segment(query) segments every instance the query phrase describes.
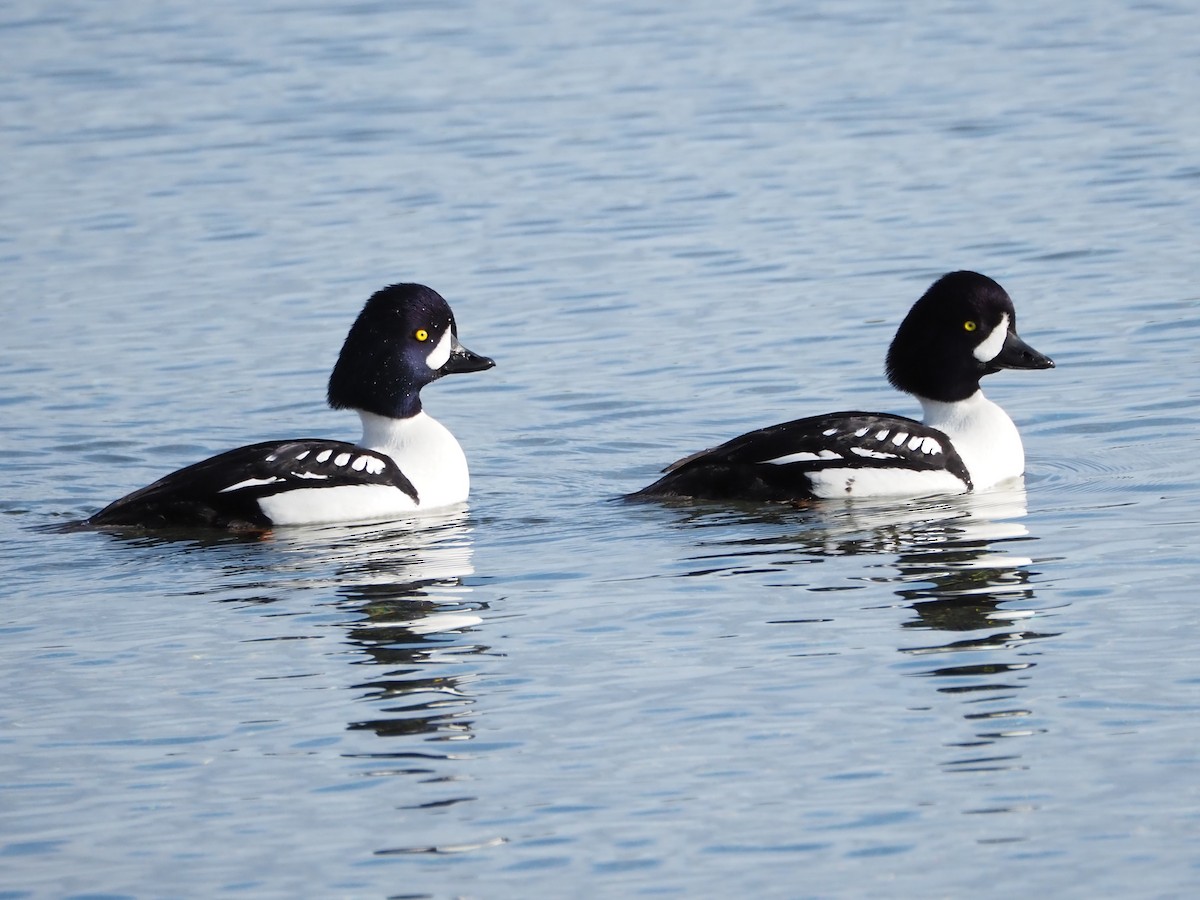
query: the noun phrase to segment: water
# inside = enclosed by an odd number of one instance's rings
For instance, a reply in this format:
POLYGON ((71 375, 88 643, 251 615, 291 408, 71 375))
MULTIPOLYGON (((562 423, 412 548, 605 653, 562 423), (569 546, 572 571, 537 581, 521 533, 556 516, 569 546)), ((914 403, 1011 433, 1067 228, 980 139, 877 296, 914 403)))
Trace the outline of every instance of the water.
POLYGON ((0 897, 1001 896, 1184 896, 1200 881, 1196 568, 1200 297, 1196 287, 1199 14, 1186 5, 1100 2, 1074 12, 1041 4, 709 3, 253 5, 12 3, 0 14, 0 257, 4 262, 2 379, 5 475, 0 614, 0 897), (370 291, 394 280, 427 281, 453 302, 465 344, 498 360, 497 369, 434 384, 425 402, 468 449, 475 485, 470 507, 423 523, 285 530, 266 539, 113 536, 52 530, 169 470, 221 449, 275 436, 355 437, 353 418, 321 408, 324 382, 348 324, 370 291), (958 499, 781 510, 613 503, 676 457, 758 425, 849 406, 916 413, 881 377, 882 354, 898 320, 937 273, 967 266, 997 277, 1016 299, 1022 334, 1060 367, 995 375, 986 387, 1022 427, 1030 466, 1024 490, 958 499))

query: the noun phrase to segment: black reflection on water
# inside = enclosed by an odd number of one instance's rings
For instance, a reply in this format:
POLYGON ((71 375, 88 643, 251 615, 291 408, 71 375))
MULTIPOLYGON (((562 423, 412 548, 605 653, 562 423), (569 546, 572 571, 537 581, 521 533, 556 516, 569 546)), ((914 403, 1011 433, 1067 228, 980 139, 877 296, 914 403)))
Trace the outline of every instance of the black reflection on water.
POLYGON ((1031 608, 1036 595, 1030 583, 1029 561, 995 555, 991 541, 971 538, 969 527, 949 529, 939 546, 900 554, 895 564, 902 581, 912 585, 895 591, 916 615, 903 628, 957 634, 955 640, 900 647, 900 653, 937 663, 912 674, 937 680, 939 693, 960 698, 970 709, 962 715, 975 730, 973 739, 947 742, 946 746, 961 752, 943 764, 947 771, 989 771, 1022 767, 1020 755, 1015 752, 991 752, 1001 740, 1043 733, 1043 728, 1021 726, 1035 714, 1021 699, 1021 693, 1028 686, 1040 652, 1033 644, 1058 633, 1017 627, 1024 619, 1003 608, 1017 603, 1031 608))
MULTIPOLYGON (((1020 626, 1036 620, 1032 560, 1016 554, 1036 540, 1021 521, 1026 513, 1024 490, 890 506, 816 505, 809 508, 720 509, 703 505, 680 506, 676 525, 697 535, 698 551, 684 560, 685 576, 801 573, 796 567, 819 563, 833 556, 894 557, 875 566, 881 573, 834 585, 812 585, 807 578, 785 580, 811 591, 855 590, 872 583, 888 585, 914 615, 901 626, 910 637, 896 648, 913 661, 929 661, 928 667, 901 666, 905 675, 933 679, 939 694, 957 699, 968 707, 961 715, 972 733, 969 739, 944 742, 954 755, 941 764, 946 771, 985 771, 1022 768, 1019 754, 996 746, 1004 740, 1035 735, 1046 729, 1026 725, 1036 714, 1020 697, 1030 683, 1040 652, 1036 643, 1059 634, 1020 626), (917 643, 918 632, 930 632, 929 642, 917 643), (949 641, 931 638, 938 633, 953 636, 949 641)), ((807 621, 792 617, 778 623, 807 621)))
MULTIPOLYGON (((461 752, 420 749, 412 741, 459 742, 473 740, 475 700, 467 686, 478 677, 478 658, 493 652, 488 645, 468 640, 488 603, 463 599, 463 593, 470 590, 462 581, 471 571, 469 556, 461 559, 461 574, 453 574, 445 559, 431 567, 438 573, 431 577, 415 577, 425 566, 409 567, 406 579, 395 575, 358 584, 339 587, 339 606, 362 617, 347 628, 346 641, 362 655, 353 665, 370 667, 370 677, 352 686, 377 712, 370 717, 349 722, 349 731, 370 731, 379 737, 397 741, 397 748, 343 756, 378 761, 371 776, 414 775, 425 786, 453 791, 451 795, 401 804, 396 809, 435 814, 478 799, 459 785, 469 776, 444 771, 441 764, 465 757, 461 752)), ((505 844, 506 837, 492 835, 460 843, 424 844, 381 847, 373 852, 377 857, 468 853, 505 844)))
MULTIPOLYGON (((303 590, 326 595, 333 586, 335 600, 318 600, 316 604, 335 607, 347 619, 336 624, 360 658, 354 663, 381 672, 353 685, 379 714, 349 722, 348 730, 370 730, 382 737, 418 737, 446 741, 471 739, 473 698, 464 687, 475 675, 472 659, 492 652, 489 646, 468 640, 488 604, 470 599, 464 578, 472 574, 472 535, 463 510, 441 515, 383 525, 322 526, 242 534, 197 528, 153 530, 113 529, 100 531, 127 551, 158 553, 178 563, 189 561, 221 572, 220 596, 213 596, 211 582, 197 591, 221 602, 271 607, 303 590)), ((311 639, 318 635, 277 635, 272 640, 311 639)), ((418 753, 418 757, 443 758, 446 754, 418 753)))
MULTIPOLYGON (((278 536, 284 556, 320 559, 332 569, 318 580, 322 587, 335 586, 335 600, 326 602, 341 614, 337 627, 344 642, 355 651, 351 665, 364 671, 351 687, 357 694, 356 703, 371 708, 369 715, 354 718, 346 724, 349 731, 369 731, 381 737, 433 741, 471 741, 475 700, 467 687, 478 675, 479 658, 494 651, 474 638, 488 603, 473 598, 465 581, 472 573, 473 538, 463 510, 384 527, 343 527, 326 529, 321 543, 314 545, 311 534, 278 536)), ((454 756, 405 743, 403 749, 358 755, 373 758, 416 760, 412 767, 423 771, 430 761, 454 756)))
POLYGON ((488 654, 492 649, 486 644, 465 642, 462 638, 488 604, 480 602, 448 602, 431 592, 461 583, 441 580, 361 585, 339 589, 343 605, 355 608, 365 619, 347 629, 347 642, 362 652, 363 658, 354 664, 382 668, 381 673, 353 686, 378 710, 379 715, 349 723, 350 730, 371 730, 381 737, 426 736, 433 740, 471 740, 473 698, 465 686, 475 676, 472 658, 488 654))

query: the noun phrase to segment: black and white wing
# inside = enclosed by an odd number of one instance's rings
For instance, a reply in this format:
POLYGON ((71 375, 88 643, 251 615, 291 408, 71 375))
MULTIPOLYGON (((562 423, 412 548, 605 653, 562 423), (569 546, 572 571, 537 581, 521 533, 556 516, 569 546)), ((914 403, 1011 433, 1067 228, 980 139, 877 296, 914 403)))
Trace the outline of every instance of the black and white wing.
POLYGON ((179 470, 118 500, 88 519, 87 525, 131 525, 153 527, 176 525, 205 525, 236 529, 263 529, 271 525, 258 500, 290 490, 368 485, 395 488, 417 503, 417 490, 389 456, 346 442, 317 439, 263 442, 231 450, 179 470))
POLYGON ((946 434, 909 418, 865 412, 839 412, 792 421, 754 431, 678 461, 667 468, 661 479, 631 497, 687 497, 718 500, 787 501, 844 496, 913 496, 937 493, 960 493, 971 489, 971 476, 946 434))

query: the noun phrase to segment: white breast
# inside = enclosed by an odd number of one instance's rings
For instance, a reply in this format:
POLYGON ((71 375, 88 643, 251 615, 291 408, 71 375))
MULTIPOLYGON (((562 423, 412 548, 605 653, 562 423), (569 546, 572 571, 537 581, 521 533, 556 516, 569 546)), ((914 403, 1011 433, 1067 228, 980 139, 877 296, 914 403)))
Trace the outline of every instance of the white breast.
POLYGON ((363 427, 362 445, 390 455, 418 492, 420 509, 442 507, 466 501, 469 491, 469 476, 466 458, 461 446, 450 431, 424 412, 405 419, 393 419, 360 411, 363 427))
POLYGON ((980 390, 965 400, 952 403, 939 402, 920 398, 924 411, 924 422, 948 435, 971 475, 974 491, 985 490, 1003 481, 1020 476, 1024 471, 1024 452, 1019 432, 1009 416, 997 405, 986 398, 980 390))

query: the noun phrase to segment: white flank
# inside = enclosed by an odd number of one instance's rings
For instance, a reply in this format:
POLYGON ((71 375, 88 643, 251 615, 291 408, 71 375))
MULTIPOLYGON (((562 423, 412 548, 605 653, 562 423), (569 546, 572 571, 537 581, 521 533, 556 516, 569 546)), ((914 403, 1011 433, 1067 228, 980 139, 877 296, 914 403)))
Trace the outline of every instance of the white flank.
POLYGON ((292 489, 259 499, 258 504, 275 525, 301 525, 356 521, 381 520, 412 512, 418 508, 409 497, 397 488, 385 485, 364 484, 333 487, 292 489))
POLYGON ((985 363, 990 362, 999 354, 1007 337, 1010 320, 1008 314, 1004 312, 999 323, 985 339, 978 344, 973 352, 976 359, 985 363))
POLYGON ((911 497, 941 494, 957 494, 966 492, 966 484, 945 470, 917 471, 900 467, 882 467, 878 468, 844 468, 830 469, 809 473, 815 495, 824 498, 843 498, 851 496, 874 497, 911 497))

